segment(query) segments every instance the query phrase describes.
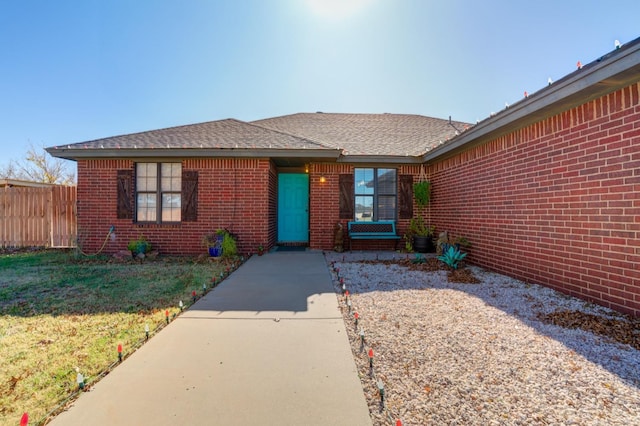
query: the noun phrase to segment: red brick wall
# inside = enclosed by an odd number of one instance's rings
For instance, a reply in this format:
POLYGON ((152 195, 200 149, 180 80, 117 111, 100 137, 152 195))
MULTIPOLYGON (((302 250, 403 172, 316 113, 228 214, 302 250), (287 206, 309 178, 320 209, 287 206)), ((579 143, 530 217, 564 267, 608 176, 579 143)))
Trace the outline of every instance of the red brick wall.
POLYGON ((78 160, 78 220, 79 240, 84 252, 94 253, 102 246, 110 226, 115 225, 116 241, 108 240, 105 249, 106 254, 126 249, 128 242, 142 234, 163 254, 198 254, 207 252, 201 244, 202 235, 225 227, 238 236, 239 250, 244 253, 255 252, 258 245, 272 241, 274 224, 269 225, 274 211, 273 166, 268 159, 187 159, 182 161, 183 170, 198 170, 198 221, 169 225, 134 224, 132 220, 116 219, 116 170, 133 169, 134 162, 130 160, 78 160))
MULTIPOLYGON (((278 173, 276 167, 272 162, 269 171, 269 204, 268 221, 267 225, 268 227, 267 238, 263 241, 259 241, 258 244, 262 245, 266 251, 267 250, 274 246, 277 241, 278 207, 278 173)), ((257 245, 252 251, 257 251, 257 245)))
MULTIPOLYGON (((339 175, 353 173, 353 166, 345 164, 327 164, 317 163, 309 165, 310 197, 310 247, 316 249, 332 249, 334 246, 334 228, 339 219, 339 175), (326 182, 320 182, 322 176, 325 178, 326 182)), ((344 227, 346 231, 346 219, 344 227)))
POLYGON ((474 263, 524 280, 549 286, 569 294, 640 316, 640 86, 635 84, 472 149, 428 167, 433 190, 429 212, 439 231, 446 229, 457 235, 466 235, 473 244, 469 259, 474 263))
MULTIPOLYGON (((472 263, 532 282, 550 286, 569 294, 640 316, 640 125, 640 86, 636 84, 430 165, 425 169, 432 184, 432 201, 423 213, 439 232, 447 230, 454 236, 466 236, 472 243, 469 259, 472 263)), ((184 170, 199 170, 198 221, 171 225, 138 225, 129 220, 116 220, 116 170, 133 168, 131 160, 78 160, 78 221, 80 242, 86 252, 99 250, 111 224, 116 226, 117 239, 106 243, 106 253, 126 248, 128 240, 143 233, 162 253, 195 254, 205 252, 199 241, 203 234, 224 226, 238 235, 241 252, 255 252, 257 245, 273 246, 277 237, 277 169, 268 159, 195 159, 182 161, 184 170)), ((349 221, 339 219, 339 174, 353 173, 354 164, 310 164, 310 247, 317 249, 332 249, 335 223, 349 221)), ((388 242, 366 241, 353 249, 389 248, 388 242)), ((419 175, 421 166, 399 166, 399 174, 419 175)), ((398 234, 404 235, 408 220, 398 222, 398 234)))
MULTIPOLYGON (((310 239, 311 248, 327 250, 332 250, 334 246, 335 227, 338 222, 342 223, 346 235, 347 225, 350 219, 339 219, 339 175, 354 173, 354 167, 373 167, 371 166, 358 166, 351 164, 315 163, 310 165, 309 173, 310 177, 310 228, 311 232, 310 239), (325 177, 325 182, 320 181, 321 177, 325 177)), ((362 240, 353 240, 352 245, 352 250, 389 250, 394 248, 394 241, 362 240)), ((414 182, 418 178, 420 171, 420 166, 405 166, 398 167, 398 175, 409 174, 414 175, 414 182)), ((398 234, 403 236, 409 223, 408 220, 398 220, 396 225, 398 234)), ((405 243, 403 239, 397 243, 397 249, 404 249, 405 243)), ((389 165, 380 165, 380 167, 389 167, 389 165)), ((417 213, 415 206, 413 211, 417 213)))

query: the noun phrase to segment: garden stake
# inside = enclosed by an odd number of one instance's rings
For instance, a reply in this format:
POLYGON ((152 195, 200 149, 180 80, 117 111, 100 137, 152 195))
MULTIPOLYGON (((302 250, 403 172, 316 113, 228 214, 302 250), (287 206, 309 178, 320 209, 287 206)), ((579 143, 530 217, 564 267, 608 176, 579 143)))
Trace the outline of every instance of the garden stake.
POLYGON ((20 426, 27 426, 28 424, 28 413, 25 412, 22 416, 20 422, 20 426))
POLYGON ((348 312, 351 313, 352 304, 350 299, 347 300, 348 312))
POLYGON ((360 350, 362 351, 364 349, 365 337, 365 333, 364 329, 361 328, 359 333, 361 341, 361 346, 360 350))
POLYGON ((196 291, 194 290, 193 289, 192 294, 193 303, 197 302, 196 301, 197 296, 196 295, 196 291))
POLYGON ((381 404, 382 407, 384 407, 384 393, 385 395, 384 389, 384 385, 382 381, 380 380, 377 381, 377 386, 380 394, 381 404))
POLYGON ((169 310, 167 310, 165 311, 166 323, 169 324, 169 310))
POLYGON ((122 344, 118 344, 117 349, 118 354, 118 358, 119 362, 122 362, 122 344))
POLYGON ((79 372, 79 368, 76 367, 77 376, 76 379, 78 386, 79 390, 84 390, 85 384, 83 375, 79 372))
POLYGON ((349 298, 349 294, 350 294, 348 290, 345 290, 345 299, 348 299, 349 298))
POLYGON ((355 328, 357 331, 359 319, 359 315, 358 312, 354 312, 355 324, 355 328))
POLYGON ((203 296, 205 295, 206 291, 206 284, 203 284, 202 288, 202 292, 203 296))
POLYGON ((368 352, 369 362, 370 371, 372 372, 373 370, 373 357, 374 355, 373 350, 371 347, 368 352))
POLYGON ((149 325, 147 324, 145 324, 145 332, 146 340, 150 339, 149 338, 149 330, 150 332, 149 325))
POLYGON ((179 307, 181 312, 183 311, 184 305, 181 299, 179 302, 179 307))
POLYGON ((345 294, 346 289, 346 285, 344 283, 342 279, 341 278, 342 284, 342 293, 345 294))

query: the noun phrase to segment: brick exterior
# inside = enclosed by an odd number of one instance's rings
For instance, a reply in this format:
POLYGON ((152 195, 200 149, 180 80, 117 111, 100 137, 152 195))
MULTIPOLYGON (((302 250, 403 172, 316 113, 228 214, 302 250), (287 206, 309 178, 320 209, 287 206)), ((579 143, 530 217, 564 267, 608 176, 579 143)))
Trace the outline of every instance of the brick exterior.
MULTIPOLYGON (((473 243, 468 260, 472 263, 531 282, 545 285, 575 296, 635 315, 640 315, 640 138, 640 85, 635 84, 426 166, 424 170, 432 184, 432 201, 423 212, 438 233, 447 230, 452 236, 465 236, 473 243)), ((164 254, 197 254, 206 252, 200 242, 203 234, 224 227, 238 235, 239 249, 244 253, 255 252, 258 245, 274 246, 277 236, 277 167, 268 159, 182 159, 183 169, 199 171, 198 221, 169 225, 138 225, 131 220, 116 219, 116 178, 118 170, 133 169, 134 161, 123 160, 78 160, 78 222, 80 243, 85 252, 95 252, 100 248, 111 225, 116 227, 117 239, 107 241, 105 253, 125 249, 128 241, 143 234, 164 254)), ((346 219, 339 220, 339 175, 353 173, 354 164, 314 163, 309 165, 310 189, 310 248, 333 250, 335 225, 339 221, 346 227, 346 219)), ((355 241, 352 249, 390 249, 393 241, 355 241)), ((398 174, 412 174, 416 180, 421 170, 419 165, 398 165, 398 174)), ((410 221, 401 219, 396 226, 402 236, 410 221)), ((402 239, 397 248, 405 247, 402 239)))
POLYGON ((640 315, 640 128, 640 86, 635 84, 625 88, 429 166, 428 171, 433 187, 429 213, 438 230, 448 230, 454 234, 467 236, 473 244, 469 258, 471 262, 530 282, 542 284, 575 296, 635 315, 640 315))
MULTIPOLYGON (((447 230, 451 236, 465 236, 473 243, 468 260, 472 263, 534 283, 545 285, 574 296, 638 316, 640 311, 640 86, 635 84, 428 166, 425 170, 432 185, 431 203, 422 212, 435 227, 437 233, 447 230)), ((310 169, 311 219, 311 248, 333 249, 334 227, 339 220, 346 227, 347 220, 340 220, 338 208, 338 174, 353 172, 353 164, 313 164, 310 169)), ((389 241, 354 241, 353 249, 389 249, 389 241)), ((420 166, 400 166, 398 173, 419 176, 420 166)), ((406 231, 408 220, 400 220, 397 226, 400 236, 406 231)))
POLYGON ((191 255, 205 253, 206 249, 201 244, 202 236, 219 228, 226 228, 238 236, 239 250, 244 253, 255 252, 259 243, 269 247, 275 243, 275 226, 273 218, 276 210, 276 189, 275 170, 273 165, 268 159, 187 159, 182 161, 183 170, 195 170, 199 171, 198 210, 198 220, 194 222, 185 222, 178 224, 137 224, 129 219, 116 219, 116 178, 118 170, 133 169, 135 163, 130 160, 78 160, 78 229, 80 245, 85 252, 93 253, 102 246, 110 226, 115 225, 116 241, 108 240, 105 249, 106 254, 125 249, 130 239, 134 239, 142 234, 162 253, 191 255))

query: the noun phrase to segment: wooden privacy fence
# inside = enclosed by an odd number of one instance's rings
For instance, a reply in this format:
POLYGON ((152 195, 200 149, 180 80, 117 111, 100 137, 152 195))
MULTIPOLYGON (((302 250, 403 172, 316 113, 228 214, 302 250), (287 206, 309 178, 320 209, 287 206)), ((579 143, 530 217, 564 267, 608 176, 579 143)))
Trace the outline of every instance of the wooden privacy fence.
POLYGON ((0 247, 4 248, 11 247, 75 247, 77 234, 76 207, 77 189, 73 186, 21 187, 0 187, 0 247))

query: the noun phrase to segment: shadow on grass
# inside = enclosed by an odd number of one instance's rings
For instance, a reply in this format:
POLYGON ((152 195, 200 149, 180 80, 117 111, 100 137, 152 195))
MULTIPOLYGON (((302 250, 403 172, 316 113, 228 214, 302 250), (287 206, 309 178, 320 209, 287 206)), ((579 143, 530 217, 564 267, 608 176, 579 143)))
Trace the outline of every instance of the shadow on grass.
POLYGON ((23 252, 0 255, 0 315, 6 315, 26 317, 45 314, 50 315, 79 315, 103 313, 146 313, 177 305, 179 299, 187 300, 194 290, 200 296, 204 285, 210 289, 214 279, 218 281, 241 263, 229 260, 213 262, 207 259, 201 260, 193 258, 161 258, 154 260, 116 262, 110 257, 88 258, 76 258, 71 251, 49 251, 23 252))

